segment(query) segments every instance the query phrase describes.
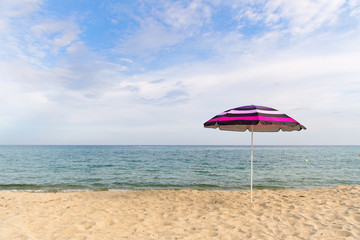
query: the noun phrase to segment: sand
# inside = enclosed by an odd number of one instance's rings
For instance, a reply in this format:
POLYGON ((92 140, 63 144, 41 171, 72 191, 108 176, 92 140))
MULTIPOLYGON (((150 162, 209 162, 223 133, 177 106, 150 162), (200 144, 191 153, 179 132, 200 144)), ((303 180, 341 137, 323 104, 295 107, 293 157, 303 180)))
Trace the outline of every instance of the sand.
POLYGON ((108 240, 139 239, 335 239, 360 239, 360 186, 338 186, 340 187, 305 190, 301 191, 289 190, 254 190, 254 202, 252 206, 249 202, 249 191, 148 190, 136 191, 65 192, 51 193, 21 192, 0 192, 0 239, 8 240, 13 239, 49 240, 54 239, 108 240))

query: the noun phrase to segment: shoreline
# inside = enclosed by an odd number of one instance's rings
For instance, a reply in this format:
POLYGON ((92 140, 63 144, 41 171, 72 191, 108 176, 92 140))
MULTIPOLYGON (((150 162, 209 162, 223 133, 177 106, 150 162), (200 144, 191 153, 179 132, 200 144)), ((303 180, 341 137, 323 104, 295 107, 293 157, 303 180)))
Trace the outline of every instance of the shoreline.
MULTIPOLYGON (((199 188, 185 187, 174 187, 170 186, 168 187, 161 187, 157 188, 151 187, 142 187, 106 188, 107 187, 99 188, 91 188, 87 187, 81 188, 70 188, 66 189, 58 188, 60 189, 52 188, 48 188, 44 187, 40 189, 14 189, 0 188, 0 192, 15 192, 42 193, 57 193, 88 192, 104 192, 111 191, 109 192, 124 191, 152 191, 150 190, 161 191, 172 190, 177 191, 184 190, 207 191, 241 191, 250 191, 250 186, 246 187, 239 188, 231 187, 223 187, 199 188)), ((318 186, 296 187, 271 186, 253 186, 253 190, 259 191, 264 190, 278 191, 285 190, 303 191, 310 190, 318 189, 335 188, 345 186, 355 187, 360 185, 356 184, 351 185, 345 184, 337 184, 339 185, 318 186)))
POLYGON ((360 239, 360 185, 344 186, 299 190, 253 190, 253 205, 250 204, 249 190, 232 191, 214 190, 193 190, 189 189, 169 190, 128 190, 106 191, 62 192, 0 192, 0 239, 80 239, 84 240, 99 239, 282 239, 360 239))

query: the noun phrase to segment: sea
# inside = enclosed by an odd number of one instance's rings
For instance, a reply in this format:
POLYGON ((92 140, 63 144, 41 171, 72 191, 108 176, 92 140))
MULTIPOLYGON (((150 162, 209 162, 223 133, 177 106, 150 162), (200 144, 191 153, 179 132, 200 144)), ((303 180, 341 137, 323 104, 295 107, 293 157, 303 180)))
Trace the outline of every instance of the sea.
MULTIPOLYGON (((250 146, 198 146, 184 145, 178 146, 170 145, 92 146, 50 146, 0 146, 0 191, 38 191, 42 192, 73 191, 94 191, 160 189, 236 190, 248 190, 250 186, 250 146)), ((341 185, 360 185, 360 146, 254 146, 253 168, 254 172, 254 189, 303 189, 329 187, 341 185)))

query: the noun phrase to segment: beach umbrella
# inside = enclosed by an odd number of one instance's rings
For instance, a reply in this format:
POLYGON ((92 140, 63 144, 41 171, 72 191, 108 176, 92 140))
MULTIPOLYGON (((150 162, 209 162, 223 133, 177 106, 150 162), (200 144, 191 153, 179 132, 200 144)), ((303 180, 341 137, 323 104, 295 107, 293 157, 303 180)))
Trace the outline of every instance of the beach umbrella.
POLYGON ((250 157, 251 165, 251 195, 250 200, 252 204, 253 175, 253 132, 277 132, 281 129, 283 131, 299 131, 302 129, 306 129, 305 127, 295 120, 287 115, 275 109, 267 107, 262 106, 248 105, 227 110, 217 115, 204 123, 204 128, 218 128, 221 130, 235 131, 239 131, 243 132, 247 130, 251 132, 251 153, 250 157))

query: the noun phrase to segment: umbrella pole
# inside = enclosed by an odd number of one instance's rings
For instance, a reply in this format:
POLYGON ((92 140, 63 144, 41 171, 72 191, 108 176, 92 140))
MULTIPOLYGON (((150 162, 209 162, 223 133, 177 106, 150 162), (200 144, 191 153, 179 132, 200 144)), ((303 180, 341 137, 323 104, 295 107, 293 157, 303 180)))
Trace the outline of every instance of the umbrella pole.
POLYGON ((253 126, 252 124, 251 131, 251 154, 250 158, 251 162, 251 205, 253 201, 252 200, 253 181, 253 126))

